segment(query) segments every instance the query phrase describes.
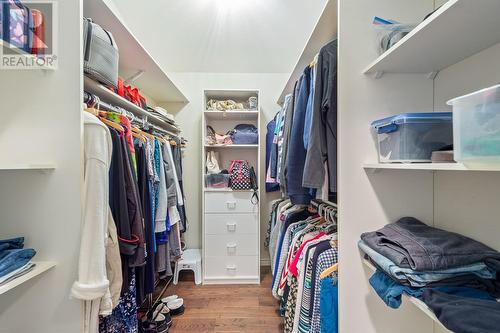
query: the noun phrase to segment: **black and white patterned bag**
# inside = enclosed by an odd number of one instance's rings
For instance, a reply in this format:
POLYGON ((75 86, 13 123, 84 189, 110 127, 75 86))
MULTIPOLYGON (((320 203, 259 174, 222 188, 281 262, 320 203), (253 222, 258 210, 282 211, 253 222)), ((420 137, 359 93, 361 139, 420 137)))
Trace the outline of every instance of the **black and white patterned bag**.
POLYGON ((230 167, 229 171, 230 175, 231 187, 234 190, 248 190, 252 189, 252 184, 250 172, 250 168, 248 162, 244 160, 233 160, 230 167))

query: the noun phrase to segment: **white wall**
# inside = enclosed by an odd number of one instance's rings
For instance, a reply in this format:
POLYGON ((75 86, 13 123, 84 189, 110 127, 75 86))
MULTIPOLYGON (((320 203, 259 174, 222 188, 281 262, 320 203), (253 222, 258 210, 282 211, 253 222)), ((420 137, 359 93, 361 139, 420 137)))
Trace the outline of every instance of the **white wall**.
MULTIPOLYGON (((261 98, 261 127, 263 131, 262 140, 265 140, 266 125, 280 108, 275 102, 290 74, 245 73, 171 73, 171 77, 190 102, 186 106, 178 105, 166 105, 168 110, 176 112, 176 119, 182 130, 182 136, 188 139, 188 144, 184 154, 183 166, 184 174, 184 183, 187 200, 187 214, 189 221, 189 229, 185 236, 188 247, 201 247, 201 171, 204 166, 201 163, 201 148, 202 136, 200 132, 203 107, 203 89, 259 89, 261 98)), ((261 243, 264 242, 269 213, 267 203, 270 199, 275 198, 277 194, 265 195, 263 172, 261 173, 260 186, 261 190, 261 243)), ((265 147, 263 143, 261 155, 261 172, 265 168, 265 147)), ((261 253, 261 259, 268 260, 267 250, 261 244, 261 253)))
POLYGON ((55 0, 59 7, 59 70, 52 72, 21 70, 0 71, 0 165, 16 163, 56 163, 56 171, 45 173, 34 171, 0 171, 0 239, 17 236, 24 236, 26 246, 37 249, 36 260, 49 260, 58 262, 56 267, 0 296, 0 332, 5 333, 32 332, 43 333, 68 333, 79 332, 82 322, 80 301, 69 299, 70 288, 76 277, 80 235, 81 189, 82 172, 81 163, 82 103, 81 22, 82 13, 80 1, 55 0))

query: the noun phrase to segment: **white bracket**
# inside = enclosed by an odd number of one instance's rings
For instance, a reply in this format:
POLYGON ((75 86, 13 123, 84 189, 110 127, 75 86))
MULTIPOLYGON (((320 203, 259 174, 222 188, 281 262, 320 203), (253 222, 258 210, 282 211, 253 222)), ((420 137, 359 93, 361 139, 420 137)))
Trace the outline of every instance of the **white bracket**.
POLYGON ((440 72, 436 71, 433 71, 435 72, 430 72, 427 76, 428 79, 433 80, 434 80, 438 73, 440 72))
POLYGON ((124 79, 124 84, 130 84, 137 80, 140 77, 145 73, 145 70, 139 70, 134 74, 125 80, 124 79))
POLYGON ((384 74, 384 72, 382 71, 377 71, 373 73, 373 78, 376 79, 380 79, 384 74))

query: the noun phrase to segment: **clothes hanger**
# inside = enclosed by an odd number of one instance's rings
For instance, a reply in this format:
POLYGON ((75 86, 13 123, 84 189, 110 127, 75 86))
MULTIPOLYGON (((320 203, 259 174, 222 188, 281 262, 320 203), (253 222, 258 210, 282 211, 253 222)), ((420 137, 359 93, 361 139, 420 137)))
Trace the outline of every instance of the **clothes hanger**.
POLYGON ((151 140, 154 140, 155 138, 154 136, 150 134, 145 132, 134 126, 132 128, 132 132, 143 136, 151 140))
POLYGON ((100 102, 99 98, 97 98, 97 108, 99 116, 98 116, 101 122, 102 122, 108 126, 113 128, 120 132, 120 133, 124 133, 125 131, 125 129, 120 125, 103 117, 100 115, 101 113, 99 102, 100 102))
POLYGON ((320 279, 324 279, 325 278, 333 273, 338 271, 338 263, 335 263, 335 264, 321 272, 320 277, 320 279))

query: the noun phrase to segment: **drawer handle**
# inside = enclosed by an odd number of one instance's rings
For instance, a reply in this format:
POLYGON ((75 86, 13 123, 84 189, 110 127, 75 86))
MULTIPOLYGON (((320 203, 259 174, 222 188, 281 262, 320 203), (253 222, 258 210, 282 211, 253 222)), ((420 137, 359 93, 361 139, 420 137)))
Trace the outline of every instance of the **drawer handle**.
POLYGON ((236 228, 237 224, 235 223, 227 223, 227 230, 230 232, 235 232, 236 230, 236 228))
POLYGON ((226 204, 228 209, 232 209, 232 210, 236 209, 236 201, 227 201, 226 204))
POLYGON ((236 253, 237 244, 235 243, 228 243, 227 246, 227 252, 230 253, 236 253))
POLYGON ((237 268, 236 265, 227 265, 226 268, 228 271, 236 271, 237 268))

